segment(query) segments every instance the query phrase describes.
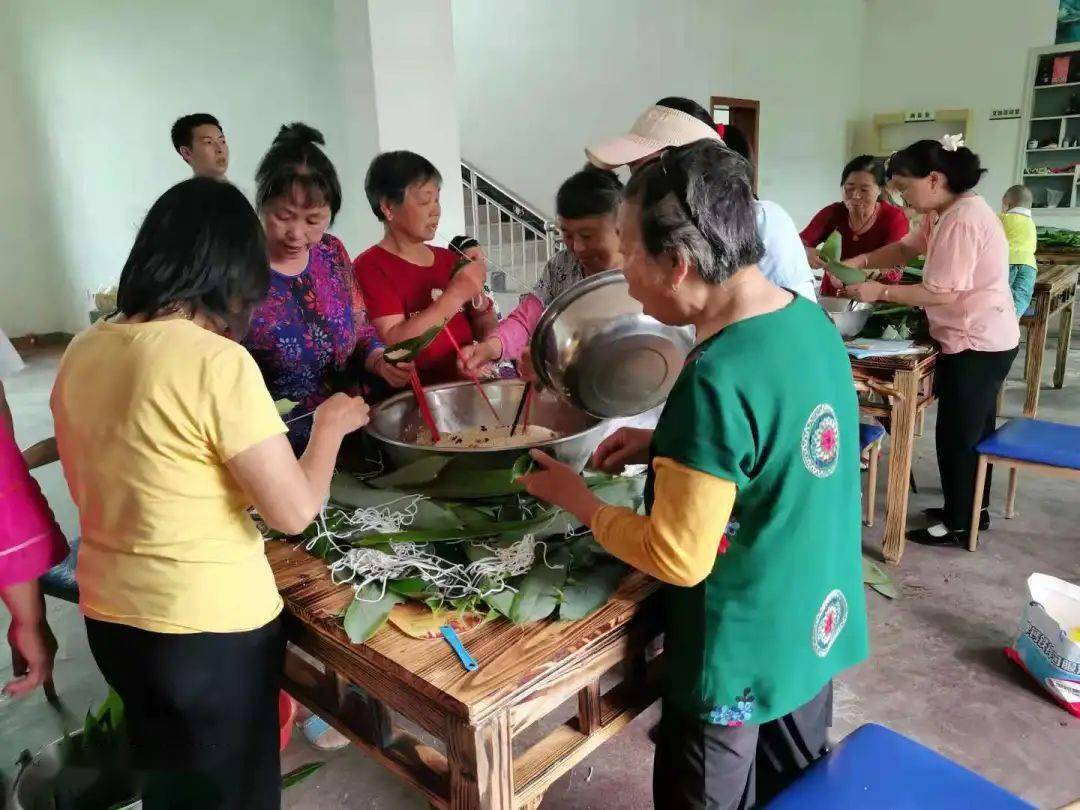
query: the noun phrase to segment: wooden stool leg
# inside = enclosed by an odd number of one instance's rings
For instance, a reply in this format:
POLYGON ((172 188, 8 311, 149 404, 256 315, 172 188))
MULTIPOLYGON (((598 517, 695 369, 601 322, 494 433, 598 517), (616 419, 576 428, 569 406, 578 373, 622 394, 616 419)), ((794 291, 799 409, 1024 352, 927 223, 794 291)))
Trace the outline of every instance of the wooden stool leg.
POLYGON ((1048 329, 1049 311, 1049 301, 1041 296, 1037 304, 1034 323, 1028 332, 1029 354, 1029 365, 1026 376, 1027 380, 1027 388, 1023 415, 1030 418, 1036 415, 1040 392, 1042 368, 1048 329))
POLYGON ((1018 468, 1014 466, 1010 468, 1005 517, 1008 519, 1014 518, 1016 514, 1015 509, 1015 503, 1017 491, 1018 477, 1018 468))
POLYGON ((508 712, 504 711, 479 726, 474 727, 460 721, 451 721, 447 737, 447 758, 450 771, 450 797, 449 806, 451 810, 511 810, 514 800, 512 739, 508 712))
POLYGON ((876 495, 879 459, 881 443, 878 441, 871 445, 869 451, 868 473, 865 499, 866 509, 864 522, 867 527, 873 527, 876 508, 876 495))
POLYGON ((925 426, 925 408, 919 410, 916 419, 915 436, 920 437, 923 435, 925 426))
POLYGON ((883 554, 887 562, 900 564, 906 540, 905 534, 914 439, 914 428, 917 410, 918 380, 915 371, 897 371, 894 378, 895 396, 890 398, 891 406, 891 425, 886 517, 883 541, 883 554))
POLYGON ((1062 389, 1064 382, 1068 355, 1070 343, 1075 300, 1061 311, 1059 319, 1059 329, 1056 362, 1054 372, 1053 382, 1055 389, 1062 389))
POLYGON ((983 493, 985 488, 987 473, 987 460, 985 456, 980 455, 977 471, 969 533, 968 549, 972 552, 976 551, 982 507, 983 493))

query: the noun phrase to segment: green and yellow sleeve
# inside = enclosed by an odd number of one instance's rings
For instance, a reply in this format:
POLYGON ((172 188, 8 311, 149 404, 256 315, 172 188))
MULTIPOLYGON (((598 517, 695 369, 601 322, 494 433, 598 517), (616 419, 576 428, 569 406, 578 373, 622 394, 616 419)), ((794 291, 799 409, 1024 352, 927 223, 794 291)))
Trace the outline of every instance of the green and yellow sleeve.
POLYGON ((685 466, 669 458, 659 457, 652 462, 655 472, 654 499, 650 516, 643 516, 623 507, 605 506, 597 512, 592 525, 594 537, 611 554, 661 581, 677 586, 694 586, 704 580, 712 570, 721 540, 728 524, 736 496, 736 486, 733 482, 685 466))

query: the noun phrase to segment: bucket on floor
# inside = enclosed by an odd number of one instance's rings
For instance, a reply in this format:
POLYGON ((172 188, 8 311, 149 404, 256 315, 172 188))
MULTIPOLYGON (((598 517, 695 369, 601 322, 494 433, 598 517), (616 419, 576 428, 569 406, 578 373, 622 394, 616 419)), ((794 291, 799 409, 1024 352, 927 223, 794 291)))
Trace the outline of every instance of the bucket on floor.
POLYGON ((1063 708, 1080 718, 1080 616, 1080 587, 1049 575, 1034 573, 1028 579, 1030 600, 1025 609, 1017 637, 1012 646, 1006 649, 1007 656, 1031 675, 1063 708))
POLYGON ((278 698, 279 732, 279 750, 283 752, 290 742, 292 730, 297 711, 297 704, 284 690, 280 690, 278 698))

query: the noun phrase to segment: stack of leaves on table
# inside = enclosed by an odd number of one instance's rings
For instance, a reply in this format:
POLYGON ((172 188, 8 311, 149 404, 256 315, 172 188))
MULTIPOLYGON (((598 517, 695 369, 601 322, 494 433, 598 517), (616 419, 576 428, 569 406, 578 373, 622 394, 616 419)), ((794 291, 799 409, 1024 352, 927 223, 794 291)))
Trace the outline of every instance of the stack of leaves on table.
MULTIPOLYGON (((477 590, 463 597, 448 597, 437 579, 420 570, 400 578, 388 577, 356 583, 356 595, 343 616, 344 627, 353 643, 369 639, 389 620, 405 632, 420 636, 433 635, 432 629, 443 623, 467 627, 498 615, 518 624, 548 618, 579 620, 601 607, 612 595, 629 568, 607 554, 573 516, 529 496, 517 480, 533 464, 525 454, 509 469, 476 470, 462 467, 460 458, 431 455, 387 474, 364 478, 338 473, 332 486, 330 504, 303 536, 308 551, 324 559, 339 575, 352 549, 374 549, 393 556, 402 544, 411 544, 426 554, 434 555, 445 567, 465 567, 484 560, 494 561, 496 554, 529 538, 536 543, 531 565, 526 572, 482 582, 477 590), (409 507, 410 519, 372 527, 373 521, 356 521, 357 514, 386 514, 404 504, 409 507), (409 622, 421 606, 434 614, 434 621, 409 622)), ((614 504, 640 510, 645 474, 625 476, 585 473, 585 482, 599 498, 614 504)))

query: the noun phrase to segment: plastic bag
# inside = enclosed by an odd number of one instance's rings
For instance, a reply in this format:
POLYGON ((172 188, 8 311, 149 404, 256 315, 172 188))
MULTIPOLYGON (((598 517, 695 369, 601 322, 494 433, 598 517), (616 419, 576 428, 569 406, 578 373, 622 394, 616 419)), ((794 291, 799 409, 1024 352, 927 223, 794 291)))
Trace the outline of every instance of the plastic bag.
POLYGON ((1073 715, 1080 717, 1080 587, 1048 575, 1036 573, 1029 576, 1028 585, 1031 598, 1025 609, 1017 637, 1012 646, 1006 649, 1006 655, 1025 670, 1049 692, 1055 700, 1073 715))

